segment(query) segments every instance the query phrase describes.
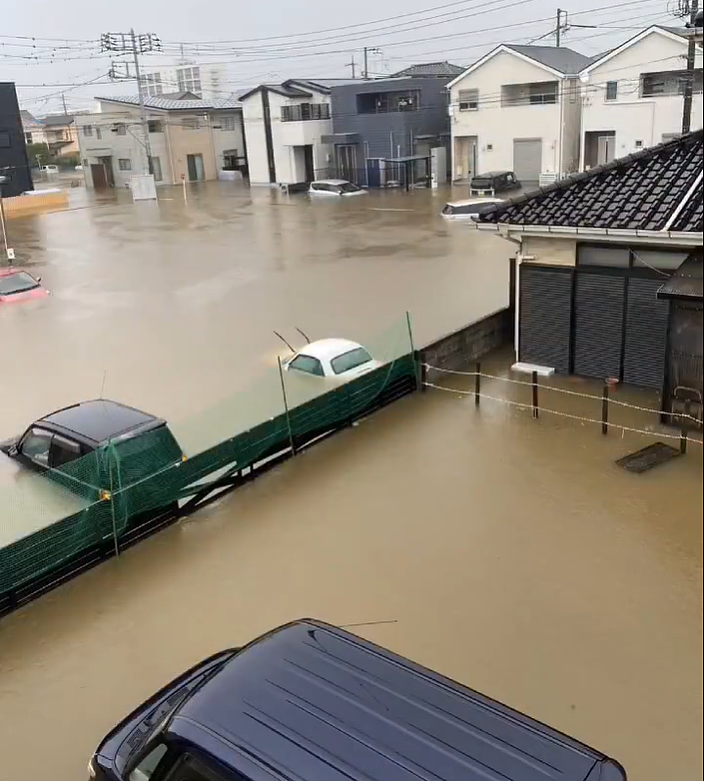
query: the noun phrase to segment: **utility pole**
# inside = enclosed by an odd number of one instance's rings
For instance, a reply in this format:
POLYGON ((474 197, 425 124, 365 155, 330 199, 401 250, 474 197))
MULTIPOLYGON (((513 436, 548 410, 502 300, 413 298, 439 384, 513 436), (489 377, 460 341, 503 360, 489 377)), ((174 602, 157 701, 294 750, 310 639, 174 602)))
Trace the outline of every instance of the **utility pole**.
POLYGON ((685 88, 683 107, 682 128, 682 134, 689 133, 691 129, 691 123, 693 96, 693 91, 695 75, 696 43, 694 34, 695 24, 699 6, 698 0, 691 0, 690 5, 690 34, 688 43, 687 62, 687 74, 685 88))
POLYGON ((364 57, 363 72, 362 76, 364 80, 369 79, 368 56, 370 54, 380 54, 381 50, 377 47, 367 47, 365 46, 363 50, 364 57))
POLYGON ((68 112, 66 104, 65 95, 63 92, 61 96, 62 98, 62 103, 65 117, 66 115, 67 117, 68 113, 68 112))
POLYGON ((101 35, 101 51, 106 51, 132 53, 134 61, 138 92, 141 124, 143 137, 143 143, 146 159, 144 169, 145 174, 151 174, 151 153, 148 129, 148 123, 144 101, 144 93, 139 64, 139 55, 161 49, 161 44, 157 36, 151 33, 136 35, 133 28, 129 33, 108 33, 101 35))
POLYGON ((562 19, 562 9, 558 8, 556 15, 556 47, 560 49, 561 43, 562 19))
POLYGON ((356 64, 354 56, 352 53, 351 60, 346 66, 351 68, 351 76, 353 80, 356 78, 356 64))

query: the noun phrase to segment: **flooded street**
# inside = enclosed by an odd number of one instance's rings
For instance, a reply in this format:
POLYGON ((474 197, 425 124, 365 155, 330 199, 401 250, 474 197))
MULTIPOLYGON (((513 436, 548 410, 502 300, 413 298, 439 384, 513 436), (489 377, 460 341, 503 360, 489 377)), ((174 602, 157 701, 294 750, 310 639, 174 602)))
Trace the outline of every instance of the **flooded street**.
MULTIPOLYGON (((692 442, 688 455, 640 476, 622 471, 613 461, 653 440, 634 433, 600 435, 597 427, 571 419, 541 415, 485 399, 477 410, 464 382, 457 378, 439 383, 451 389, 410 396, 305 452, 222 500, 0 621, 0 781, 72 781, 86 777, 86 762, 102 735, 152 691, 201 658, 301 615, 340 624, 364 624, 353 630, 517 708, 619 759, 635 781, 694 780, 702 776, 702 447, 692 442)), ((53 296, 41 305, 1 312, 0 439, 48 410, 101 393, 178 422, 188 420, 249 384, 273 363, 281 347, 271 329, 373 339, 393 333, 409 309, 418 345, 507 305, 509 245, 438 218, 445 195, 428 192, 372 194, 353 202, 312 204, 305 198, 216 186, 193 192, 188 209, 177 199, 140 207, 114 202, 9 224, 21 262, 42 275, 53 296)), ((570 415, 598 416, 598 407, 576 396, 549 402, 570 415)), ((485 372, 500 375, 511 360, 510 350, 483 363, 485 372)), ((481 389, 489 396, 507 395, 500 380, 488 380, 481 389)), ((620 411, 619 423, 641 429, 648 422, 620 411)), ((638 393, 621 397, 642 404, 638 393)))

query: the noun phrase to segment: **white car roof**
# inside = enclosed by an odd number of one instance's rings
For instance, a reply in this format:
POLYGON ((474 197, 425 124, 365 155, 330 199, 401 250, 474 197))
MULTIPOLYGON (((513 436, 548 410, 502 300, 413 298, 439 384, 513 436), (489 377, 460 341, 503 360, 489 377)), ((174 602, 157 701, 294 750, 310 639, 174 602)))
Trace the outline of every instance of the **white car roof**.
POLYGON ((447 205, 452 207, 473 205, 480 204, 502 203, 503 199, 495 197, 477 197, 473 198, 448 202, 447 205))
POLYGON ((318 359, 327 361, 353 350, 358 349, 362 347, 359 343, 345 339, 339 338, 328 338, 319 340, 312 342, 299 350, 297 354, 309 355, 318 359))
POLYGON ((351 183, 347 180, 335 179, 327 179, 325 180, 316 180, 311 183, 312 185, 319 184, 325 184, 330 185, 337 186, 351 183))

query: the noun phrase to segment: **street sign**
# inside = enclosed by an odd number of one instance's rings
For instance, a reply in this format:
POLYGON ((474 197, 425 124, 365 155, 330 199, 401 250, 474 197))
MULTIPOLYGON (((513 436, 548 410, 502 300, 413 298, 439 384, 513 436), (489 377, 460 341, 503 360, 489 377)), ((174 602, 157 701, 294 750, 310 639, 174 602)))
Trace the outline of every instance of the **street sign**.
POLYGON ((13 261, 11 260, 15 260, 15 252, 13 248, 9 247, 8 246, 6 250, 7 254, 7 259, 13 261))

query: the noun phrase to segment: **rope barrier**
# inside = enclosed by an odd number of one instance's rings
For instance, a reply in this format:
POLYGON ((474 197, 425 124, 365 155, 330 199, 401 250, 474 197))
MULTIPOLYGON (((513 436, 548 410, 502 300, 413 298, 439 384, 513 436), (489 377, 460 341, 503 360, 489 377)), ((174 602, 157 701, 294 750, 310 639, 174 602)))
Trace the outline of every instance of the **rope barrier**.
MULTIPOLYGON (((680 441, 680 435, 676 435, 640 429, 610 422, 606 422, 546 408, 540 407, 540 411, 557 416, 582 422, 603 425, 626 432, 649 436, 656 435, 663 438, 680 441)), ((531 409, 533 405, 480 393, 480 398, 486 399, 522 409, 531 409)), ((473 397, 477 394, 473 391, 449 388, 425 382, 424 386, 437 390, 473 397)), ((701 445, 702 441, 695 438, 689 440, 701 445)))
MULTIPOLYGON (((533 387, 532 382, 478 372, 463 371, 439 368, 426 364, 422 364, 425 369, 453 375, 491 379, 524 386, 533 387)), ((643 412, 688 419, 698 424, 700 420, 696 417, 691 415, 655 409, 632 404, 628 402, 617 400, 609 397, 609 405, 615 405, 643 412)), ((541 383, 540 389, 601 402, 602 396, 560 388, 541 383)))

